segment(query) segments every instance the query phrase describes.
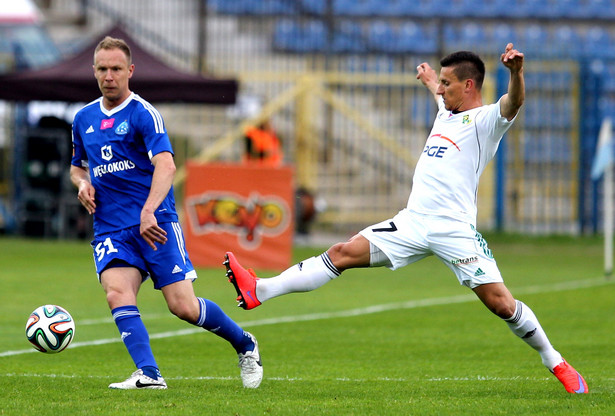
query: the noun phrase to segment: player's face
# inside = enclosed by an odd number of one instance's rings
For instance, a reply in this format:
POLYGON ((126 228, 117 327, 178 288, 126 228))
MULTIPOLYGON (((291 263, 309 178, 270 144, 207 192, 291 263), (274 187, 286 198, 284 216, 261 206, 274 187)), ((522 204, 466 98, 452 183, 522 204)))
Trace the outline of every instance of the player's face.
POLYGON ((134 69, 134 65, 128 63, 128 59, 121 49, 100 49, 95 56, 94 71, 98 84, 99 88, 102 93, 105 106, 109 109, 121 104, 130 94, 129 85, 129 80, 131 77, 134 69))
POLYGON ((466 80, 460 81, 454 73, 454 67, 443 67, 440 72, 439 83, 436 93, 443 97, 445 108, 449 111, 464 111, 462 110, 464 99, 464 93, 466 89, 466 80))

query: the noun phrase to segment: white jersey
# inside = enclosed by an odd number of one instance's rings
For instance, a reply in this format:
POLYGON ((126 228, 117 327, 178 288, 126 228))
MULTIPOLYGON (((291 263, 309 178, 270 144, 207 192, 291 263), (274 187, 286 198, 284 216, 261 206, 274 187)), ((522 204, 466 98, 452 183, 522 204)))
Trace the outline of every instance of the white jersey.
POLYGON ((422 214, 449 217, 475 225, 477 213, 477 194, 480 175, 489 161, 494 157, 502 137, 512 124, 513 120, 509 121, 500 115, 500 103, 486 105, 455 114, 445 109, 443 99, 439 97, 438 102, 439 110, 421 156, 417 164, 413 178, 413 184, 407 205, 408 209, 422 214))

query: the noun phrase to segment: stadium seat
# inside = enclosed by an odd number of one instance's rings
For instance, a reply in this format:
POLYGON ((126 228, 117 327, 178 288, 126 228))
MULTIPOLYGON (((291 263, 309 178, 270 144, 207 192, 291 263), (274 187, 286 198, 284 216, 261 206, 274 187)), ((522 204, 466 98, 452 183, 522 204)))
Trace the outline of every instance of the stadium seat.
POLYGON ((475 23, 469 23, 461 26, 459 35, 459 43, 456 49, 463 50, 472 50, 478 53, 492 52, 491 48, 487 41, 488 38, 484 29, 484 25, 475 23))
POLYGON ((381 8, 378 12, 379 16, 394 17, 407 17, 416 15, 417 2, 413 0, 385 0, 381 2, 381 8))
POLYGON ((484 18, 496 18, 506 16, 509 9, 509 0, 484 0, 480 1, 470 0, 463 0, 464 7, 470 10, 471 15, 474 16, 484 18))
POLYGON ((299 25, 296 21, 288 19, 282 19, 275 24, 273 36, 273 48, 280 51, 297 52, 301 49, 298 45, 302 43, 303 34, 299 25))
POLYGON ((553 15, 554 18, 558 18, 575 19, 585 18, 589 17, 586 6, 584 7, 582 0, 557 0, 555 9, 553 15))
POLYGON ((606 93, 611 94, 615 94, 615 68, 612 64, 604 66, 604 71, 602 74, 602 88, 606 93))
POLYGON ((450 16, 453 8, 452 1, 444 0, 414 0, 411 6, 407 4, 405 8, 411 17, 417 17, 434 18, 441 17, 450 16))
POLYGON ((615 18, 615 2, 611 0, 586 0, 586 6, 587 12, 590 18, 601 19, 611 19, 615 18))
POLYGON ((525 127, 530 128, 556 128, 560 129, 569 128, 572 124, 572 105, 571 98, 563 98, 560 93, 557 97, 551 96, 537 96, 529 97, 525 102, 525 127))
POLYGON ((606 58, 613 57, 615 52, 612 48, 613 44, 609 31, 601 26, 593 26, 587 30, 583 39, 583 43, 585 47, 584 51, 587 57, 606 58))
POLYGON ((370 50, 374 52, 395 52, 394 46, 397 40, 395 32, 392 26, 388 23, 384 21, 375 21, 368 26, 368 45, 370 50))
POLYGON ((434 25, 426 24, 418 24, 411 21, 407 21, 399 26, 396 31, 396 41, 394 47, 395 52, 406 53, 433 54, 437 52, 437 45, 438 41, 437 36, 437 30, 434 25))
POLYGON ((328 43, 328 32, 323 22, 319 20, 312 20, 304 24, 303 32, 304 34, 304 47, 303 51, 308 52, 321 52, 326 51, 328 43))
POLYGON ((515 29, 512 25, 504 23, 500 23, 492 28, 491 38, 491 42, 489 43, 489 47, 491 51, 503 51, 507 43, 511 42, 517 46, 517 37, 515 29))
POLYGON ((615 120, 615 95, 611 94, 610 95, 606 95, 600 98, 598 102, 599 118, 601 120, 609 116, 613 120, 615 120))
POLYGON ((560 25, 554 29, 552 36, 552 42, 550 48, 553 52, 555 57, 564 58, 577 58, 581 56, 583 51, 583 41, 578 31, 574 26, 568 25, 560 25))
POLYGON ((450 25, 445 25, 442 30, 442 36, 444 47, 448 50, 459 50, 463 49, 461 37, 460 33, 461 29, 457 26, 452 24, 450 25))
MULTIPOLYGON (((301 0, 298 5, 300 12, 309 14, 318 15, 324 15, 326 11, 326 0, 301 0)), ((294 1, 280 0, 286 3, 295 3, 294 1)))
POLYGON ((382 0, 334 0, 333 6, 334 14, 338 15, 359 16, 378 16, 379 12, 382 8, 382 0))
POLYGON ((322 21, 316 20, 312 20, 300 23, 294 20, 288 19, 284 19, 276 23, 274 30, 273 48, 280 51, 301 53, 318 52, 325 51, 328 45, 327 30, 322 21))
POLYGON ((573 153, 571 149, 571 141, 569 137, 564 134, 559 134, 556 132, 547 132, 546 134, 542 133, 535 133, 526 135, 524 145, 524 161, 534 163, 569 163, 573 157, 573 153))
POLYGON ((551 56, 555 53, 549 46, 549 33, 542 25, 536 24, 532 24, 523 28, 522 27, 519 39, 520 44, 518 46, 521 50, 531 58, 538 58, 547 56, 551 56))
POLYGON ((217 13, 224 14, 237 14, 235 15, 247 14, 250 7, 253 2, 250 0, 238 0, 234 1, 220 0, 213 0, 209 3, 214 9, 217 13))
POLYGON ((338 23, 335 29, 334 34, 333 44, 332 48, 334 52, 338 52, 359 53, 368 51, 364 35, 363 34, 362 26, 356 22, 347 20, 343 20, 338 23))
MULTIPOLYGON (((291 15, 296 13, 296 6, 284 0, 261 0, 257 2, 244 0, 245 6, 244 4, 245 13, 255 15, 291 15)), ((227 2, 228 3, 234 3, 232 2, 227 2)))

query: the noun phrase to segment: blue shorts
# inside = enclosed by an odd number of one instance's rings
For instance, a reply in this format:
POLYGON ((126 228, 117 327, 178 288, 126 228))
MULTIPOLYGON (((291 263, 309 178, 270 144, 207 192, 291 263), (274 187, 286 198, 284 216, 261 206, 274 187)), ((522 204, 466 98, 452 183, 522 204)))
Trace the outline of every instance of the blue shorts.
POLYGON ((131 266, 140 270, 144 280, 151 277, 154 284, 154 288, 159 289, 167 285, 184 280, 195 280, 197 275, 186 251, 182 230, 178 221, 157 224, 167 232, 167 244, 157 244, 157 251, 153 250, 140 234, 140 226, 135 226, 116 232, 103 234, 95 237, 91 244, 94 250, 94 258, 99 281, 101 272, 110 267, 121 266, 131 266))

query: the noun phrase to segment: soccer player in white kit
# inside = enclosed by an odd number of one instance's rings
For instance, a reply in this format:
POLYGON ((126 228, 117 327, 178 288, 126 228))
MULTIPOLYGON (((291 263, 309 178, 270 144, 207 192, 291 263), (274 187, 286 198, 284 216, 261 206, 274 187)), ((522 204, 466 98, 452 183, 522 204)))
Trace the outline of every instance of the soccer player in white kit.
POLYGON ((393 218, 366 228, 346 242, 335 244, 322 255, 305 260, 272 278, 259 279, 251 269, 245 270, 230 251, 226 256, 227 276, 237 289, 239 305, 245 309, 251 309, 274 297, 289 293, 314 290, 340 275, 342 271, 352 268, 386 266, 393 270, 434 254, 452 270, 461 284, 469 287, 490 310, 505 321, 513 332, 539 353, 543 363, 560 381, 569 393, 588 393, 588 387, 582 376, 554 349, 533 312, 528 306, 513 297, 503 282, 499 269, 485 241, 475 228, 477 211, 476 200, 480 175, 489 161, 494 157, 502 137, 512 124, 525 98, 523 70, 524 55, 508 43, 500 61, 510 72, 508 91, 495 104, 483 105, 481 91, 485 73, 484 63, 475 53, 463 51, 453 53, 442 59, 439 78, 427 62, 417 66, 417 78, 433 93, 439 108, 435 121, 415 170, 412 189, 407 206, 393 218))

